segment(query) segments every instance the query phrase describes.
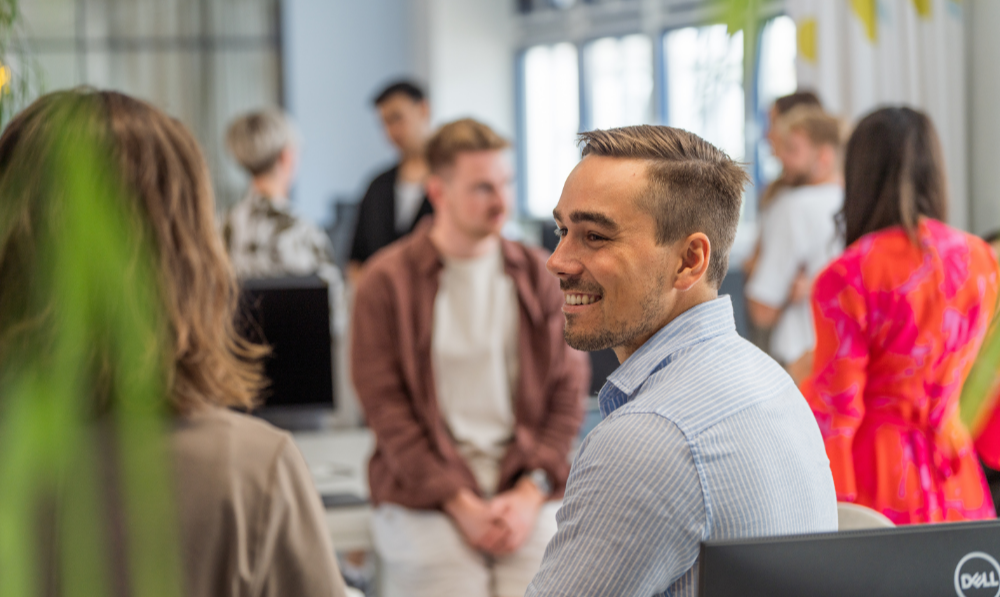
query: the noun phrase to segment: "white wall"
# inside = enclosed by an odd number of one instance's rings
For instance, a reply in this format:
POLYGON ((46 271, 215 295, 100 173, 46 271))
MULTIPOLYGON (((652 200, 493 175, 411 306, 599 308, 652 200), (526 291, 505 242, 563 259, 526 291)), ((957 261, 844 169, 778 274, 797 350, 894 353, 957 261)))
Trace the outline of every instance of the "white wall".
POLYGON ((1000 67, 1000 36, 996 33, 1000 25, 1000 3, 995 0, 970 0, 966 5, 968 44, 968 95, 969 101, 968 120, 969 192, 971 208, 971 232, 981 234, 1000 229, 1000 67))
POLYGON ((432 99, 432 118, 439 124, 458 118, 470 116, 483 121, 510 139, 516 130, 515 119, 514 41, 515 37, 514 11, 515 3, 511 0, 422 0, 423 20, 415 21, 427 34, 419 43, 424 54, 423 63, 432 99))
POLYGON ((296 212, 323 225, 327 223, 333 199, 358 200, 372 176, 394 160, 394 152, 383 134, 370 101, 380 87, 395 78, 408 75, 427 84, 435 125, 466 115, 482 119, 508 137, 515 132, 513 22, 514 2, 507 0, 366 0, 359 2, 320 0, 284 0, 282 11, 284 46, 284 83, 286 107, 299 124, 304 140, 298 181, 293 196, 296 212))
POLYGON ((327 223, 331 202, 338 197, 358 199, 374 173, 390 164, 395 156, 383 134, 371 102, 374 93, 391 79, 413 74, 415 66, 412 23, 414 3, 409 0, 365 0, 358 2, 319 0, 284 0, 282 4, 284 88, 286 106, 299 125, 303 139, 299 177, 292 196, 297 214, 321 223, 327 223))

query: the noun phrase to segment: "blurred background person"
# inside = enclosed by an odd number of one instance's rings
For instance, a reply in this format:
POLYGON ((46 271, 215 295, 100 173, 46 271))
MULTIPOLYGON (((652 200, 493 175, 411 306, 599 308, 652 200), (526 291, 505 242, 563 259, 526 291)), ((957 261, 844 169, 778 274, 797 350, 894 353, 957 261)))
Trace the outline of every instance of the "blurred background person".
POLYGON ((425 184, 430 172, 424 150, 430 132, 430 106, 422 88, 410 81, 399 81, 388 86, 373 100, 387 136, 399 154, 399 161, 388 170, 378 175, 370 184, 359 206, 356 226, 350 256, 350 270, 352 279, 363 263, 381 248, 397 240, 411 231, 419 220, 433 211, 426 192, 425 184))
POLYGON ((510 144, 487 126, 469 118, 444 125, 428 143, 431 174, 427 186, 436 211, 410 235, 385 249, 367 265, 356 294, 352 336, 352 372, 358 394, 377 442, 368 467, 373 510, 373 540, 386 572, 385 597, 512 597, 523 595, 556 528, 555 516, 569 471, 569 453, 581 424, 590 371, 584 354, 568 348, 563 338, 563 296, 557 279, 546 272, 544 254, 499 236, 508 214, 513 173, 505 152, 510 144))
POLYGON ((845 160, 845 194, 843 218, 848 249, 817 277, 812 297, 817 339, 814 368, 803 389, 823 432, 839 499, 876 509, 897 524, 994 518, 994 507, 969 434, 959 417, 958 396, 992 319, 997 299, 998 265, 991 248, 981 239, 946 226, 947 198, 942 150, 929 117, 909 108, 883 108, 863 118, 849 140, 845 160))
MULTIPOLYGON (((778 124, 779 119, 799 107, 808 107, 823 110, 823 105, 818 96, 813 91, 803 90, 776 99, 768 112, 768 122, 767 139, 771 146, 772 154, 780 159, 782 148, 782 137, 781 130, 778 124)), ((787 187, 789 182, 785 175, 784 166, 782 171, 777 178, 768 185, 761 197, 758 208, 762 211, 766 211, 775 198, 779 191, 787 187)))
POLYGON ((841 169, 841 128, 839 120, 812 106, 799 105, 776 121, 777 154, 783 165, 782 179, 786 185, 775 197, 767 212, 759 243, 759 257, 745 287, 749 316, 756 327, 772 330, 768 352, 788 369, 797 384, 809 374, 809 360, 815 341, 809 298, 812 279, 844 248, 836 230, 835 217, 843 206, 843 192, 841 169))
POLYGON ((237 276, 241 278, 256 278, 311 275, 330 268, 336 269, 328 237, 322 230, 309 222, 295 217, 290 211, 289 194, 295 177, 298 154, 296 134, 288 117, 278 109, 267 109, 243 115, 231 122, 226 134, 226 144, 232 156, 252 179, 246 197, 225 214, 222 229, 223 238, 237 276))
MULTIPOLYGON (((164 411, 174 416, 167 440, 174 478, 185 595, 341 596, 345 593, 310 472, 290 435, 229 407, 251 408, 264 384, 260 361, 269 351, 238 336, 232 323, 237 297, 236 281, 216 231, 214 203, 207 166, 195 139, 181 123, 145 103, 115 92, 71 91, 45 95, 8 124, 0 141, 0 186, 5 222, 20 221, 22 226, 0 226, 0 303, 5 309, 0 321, 0 355, 6 356, 45 335, 62 319, 53 322, 51 296, 26 305, 23 295, 44 286, 31 282, 43 265, 43 223, 58 218, 61 197, 83 201, 87 198, 44 183, 52 178, 54 138, 69 131, 81 135, 72 139, 81 149, 110 148, 111 179, 122 189, 132 233, 148 243, 156 258, 150 259, 158 285, 156 309, 169 324, 164 411)), ((96 400, 89 414, 115 404, 107 371, 116 361, 98 341, 94 347, 103 370, 97 375, 96 400)), ((122 288, 108 287, 106 293, 122 294, 122 288)))
MULTIPOLYGON (((768 123, 766 137, 771 147, 771 152, 780 162, 781 148, 781 137, 779 133, 778 120, 798 106, 814 107, 822 110, 822 105, 817 95, 810 91, 797 91, 797 92, 777 98, 768 112, 768 123)), ((757 238, 750 256, 741 264, 745 280, 751 279, 757 264, 761 248, 761 241, 768 228, 767 220, 770 207, 779 193, 787 188, 789 184, 784 179, 784 166, 782 172, 765 187, 758 200, 758 223, 757 238)), ((770 352, 771 338, 773 326, 758 326, 751 315, 747 322, 747 332, 749 340, 766 352, 770 352)), ((804 276, 797 286, 801 287, 805 283, 804 276)), ((800 299, 805 297, 796 295, 794 298, 800 299)))

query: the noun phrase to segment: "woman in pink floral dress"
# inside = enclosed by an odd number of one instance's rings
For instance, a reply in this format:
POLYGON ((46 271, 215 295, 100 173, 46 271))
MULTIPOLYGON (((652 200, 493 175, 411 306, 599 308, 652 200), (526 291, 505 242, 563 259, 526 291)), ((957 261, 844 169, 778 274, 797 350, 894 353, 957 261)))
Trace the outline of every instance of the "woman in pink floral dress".
POLYGON ((874 508, 898 524, 991 518, 996 514, 968 432, 958 418, 958 396, 991 320, 997 300, 998 266, 987 243, 944 224, 947 206, 945 176, 940 146, 932 124, 924 114, 905 108, 885 108, 863 119, 849 141, 845 163, 845 202, 843 214, 847 251, 818 276, 812 296, 817 342, 812 375, 802 386, 817 419, 826 443, 839 499, 874 508))

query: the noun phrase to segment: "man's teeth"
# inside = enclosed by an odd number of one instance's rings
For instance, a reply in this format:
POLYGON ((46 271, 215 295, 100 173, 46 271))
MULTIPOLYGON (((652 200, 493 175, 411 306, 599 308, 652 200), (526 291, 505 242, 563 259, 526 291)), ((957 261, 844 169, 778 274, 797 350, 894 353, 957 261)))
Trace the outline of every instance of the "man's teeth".
POLYGON ((599 297, 590 295, 572 294, 568 294, 566 297, 566 305, 588 305, 597 301, 599 297))

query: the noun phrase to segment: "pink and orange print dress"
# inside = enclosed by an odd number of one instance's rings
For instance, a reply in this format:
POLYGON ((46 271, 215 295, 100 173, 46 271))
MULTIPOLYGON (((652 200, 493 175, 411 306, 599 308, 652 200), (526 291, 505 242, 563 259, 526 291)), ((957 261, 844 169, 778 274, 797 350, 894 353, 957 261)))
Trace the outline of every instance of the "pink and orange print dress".
POLYGON ((858 503, 879 511, 898 524, 994 518, 994 508, 969 435, 958 416, 958 396, 990 324, 998 293, 998 265, 987 243, 926 217, 919 224, 916 245, 899 226, 863 236, 818 276, 812 297, 817 343, 812 375, 801 388, 814 411, 824 438, 839 500, 858 503))

